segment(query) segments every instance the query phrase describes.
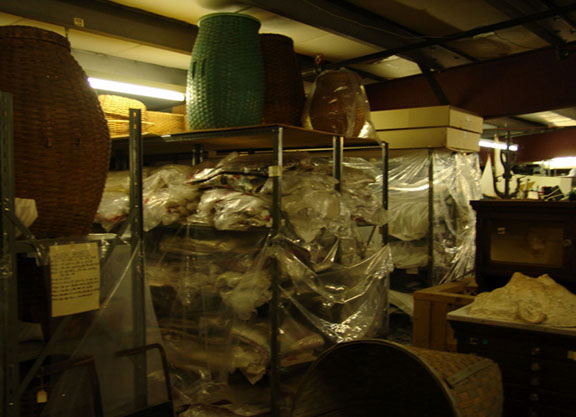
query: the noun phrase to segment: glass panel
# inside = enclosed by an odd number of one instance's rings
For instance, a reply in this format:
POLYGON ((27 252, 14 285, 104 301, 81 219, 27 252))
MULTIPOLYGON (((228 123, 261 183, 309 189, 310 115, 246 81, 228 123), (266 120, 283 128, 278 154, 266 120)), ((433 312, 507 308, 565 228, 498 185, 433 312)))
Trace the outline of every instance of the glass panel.
POLYGON ((564 249, 563 245, 564 235, 564 229, 562 224, 554 223, 540 223, 533 225, 526 221, 510 220, 500 220, 491 226, 491 236, 490 259, 494 262, 500 262, 537 265, 556 267, 561 267, 563 263, 564 249))

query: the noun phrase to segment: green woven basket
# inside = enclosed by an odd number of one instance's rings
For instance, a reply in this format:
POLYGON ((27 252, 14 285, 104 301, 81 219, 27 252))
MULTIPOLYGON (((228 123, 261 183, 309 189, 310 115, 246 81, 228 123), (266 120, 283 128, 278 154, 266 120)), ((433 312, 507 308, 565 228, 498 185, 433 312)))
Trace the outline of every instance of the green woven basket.
POLYGON ((229 127, 261 124, 264 95, 264 75, 261 51, 258 36, 260 22, 251 16, 235 13, 214 13, 202 17, 198 23, 199 31, 193 48, 187 82, 187 109, 188 123, 191 130, 229 127))

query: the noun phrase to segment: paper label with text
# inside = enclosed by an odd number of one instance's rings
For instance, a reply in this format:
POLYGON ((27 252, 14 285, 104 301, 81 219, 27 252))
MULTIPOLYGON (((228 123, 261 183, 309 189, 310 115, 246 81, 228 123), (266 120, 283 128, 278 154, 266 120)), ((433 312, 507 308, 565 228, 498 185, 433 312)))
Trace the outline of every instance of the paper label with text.
POLYGON ((52 317, 56 317, 79 313, 98 309, 100 305, 100 264, 98 243, 89 243, 58 245, 50 246, 51 297, 52 317))

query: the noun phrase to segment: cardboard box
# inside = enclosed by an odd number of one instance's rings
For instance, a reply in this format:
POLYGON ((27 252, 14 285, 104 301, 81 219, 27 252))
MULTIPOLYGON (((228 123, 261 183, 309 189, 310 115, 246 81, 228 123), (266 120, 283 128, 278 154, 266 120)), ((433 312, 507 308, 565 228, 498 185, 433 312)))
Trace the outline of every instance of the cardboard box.
POLYGON ((447 319, 448 313, 474 302, 477 286, 472 279, 447 283, 413 292, 414 304, 413 327, 413 346, 436 350, 457 352, 457 342, 452 329, 447 319))
POLYGON ((441 106, 434 106, 392 110, 377 111, 371 112, 371 120, 374 125, 376 130, 389 130, 413 128, 442 127, 451 127, 472 132, 481 133, 483 129, 483 118, 468 111, 451 106, 445 105, 441 106))
POLYGON ((388 143, 390 149, 436 148, 445 148, 458 151, 475 152, 479 152, 479 148, 480 133, 473 132, 449 127, 432 127, 430 128, 420 128, 389 130, 378 130, 377 133, 380 139, 388 143))

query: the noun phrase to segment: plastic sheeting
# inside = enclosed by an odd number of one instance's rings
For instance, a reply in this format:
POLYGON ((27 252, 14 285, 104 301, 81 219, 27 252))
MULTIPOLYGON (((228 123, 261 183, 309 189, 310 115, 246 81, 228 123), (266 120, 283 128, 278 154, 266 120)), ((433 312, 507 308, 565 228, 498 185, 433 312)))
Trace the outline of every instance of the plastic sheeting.
MULTIPOLYGON (((135 310, 135 305, 138 301, 133 288, 134 280, 143 278, 134 275, 136 258, 128 244, 108 236, 99 241, 100 256, 103 261, 101 268, 100 309, 49 320, 46 316, 42 321, 43 335, 41 343, 29 339, 21 344, 21 352, 43 347, 50 339, 53 344, 45 360, 23 394, 22 415, 32 415, 70 417, 97 415, 95 410, 100 406, 105 417, 125 416, 144 407, 168 401, 166 379, 157 377, 164 372, 158 351, 122 355, 125 351, 161 341, 149 291, 145 291, 141 300, 143 309, 135 310), (46 402, 37 402, 36 395, 41 391, 46 391, 46 402), (62 326, 57 334, 58 326, 62 326), (140 394, 147 391, 148 395, 140 394), (134 315, 139 310, 139 316, 134 315)), ((50 266, 50 257, 38 259, 39 266, 50 266)), ((23 369, 28 369, 36 358, 36 354, 23 363, 23 369)))
POLYGON ((444 150, 416 150, 392 154, 389 163, 389 233, 392 238, 391 246, 397 268, 427 268, 432 260, 432 285, 460 279, 469 274, 474 269, 475 245, 475 214, 469 202, 481 198, 480 181, 481 176, 477 154, 469 154, 444 150), (433 254, 428 250, 430 229, 429 210, 430 191, 434 202, 433 212, 433 254), (431 160, 433 164, 433 190, 429 189, 429 170, 431 160))
POLYGON ((282 369, 281 389, 282 409, 288 409, 295 382, 302 369, 330 345, 344 341, 381 335, 387 308, 387 277, 393 267, 389 247, 383 247, 379 227, 386 223, 387 217, 376 191, 383 174, 372 165, 359 159, 347 161, 341 192, 337 191, 329 160, 312 161, 307 154, 287 154, 282 179, 282 203, 283 221, 280 233, 274 236, 270 229, 272 181, 266 177, 271 160, 269 156, 231 156, 189 178, 187 183, 200 189, 200 203, 184 224, 169 229, 158 227, 148 234, 146 274, 163 340, 171 365, 171 376, 177 405, 189 407, 184 416, 205 417, 224 415, 256 416, 270 412, 270 384, 272 317, 278 316, 279 365, 282 369), (251 203, 241 206, 227 201, 220 209, 213 201, 225 201, 229 197, 251 203), (278 289, 278 299, 274 298, 274 288, 278 289))
POLYGON ((271 362, 270 348, 273 280, 277 280, 281 293, 277 312, 279 319, 280 366, 288 368, 311 362, 324 349, 334 343, 378 335, 382 328, 386 306, 385 279, 392 265, 388 248, 384 247, 355 265, 343 266, 337 262, 337 251, 327 251, 326 259, 311 260, 310 252, 279 235, 272 242, 266 233, 244 232, 249 236, 238 236, 237 232, 221 232, 200 236, 191 227, 183 226, 176 237, 168 236, 160 241, 160 249, 155 260, 149 259, 147 274, 166 349, 172 365, 173 381, 178 404, 219 404, 238 415, 256 415, 266 412, 269 406, 268 373, 271 362))

